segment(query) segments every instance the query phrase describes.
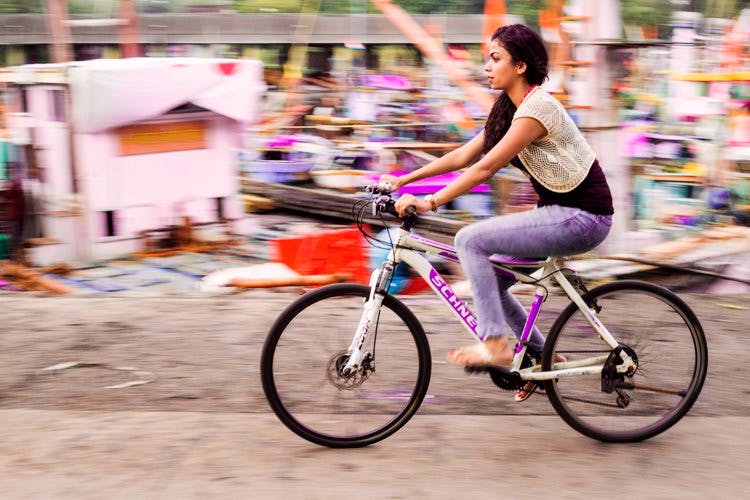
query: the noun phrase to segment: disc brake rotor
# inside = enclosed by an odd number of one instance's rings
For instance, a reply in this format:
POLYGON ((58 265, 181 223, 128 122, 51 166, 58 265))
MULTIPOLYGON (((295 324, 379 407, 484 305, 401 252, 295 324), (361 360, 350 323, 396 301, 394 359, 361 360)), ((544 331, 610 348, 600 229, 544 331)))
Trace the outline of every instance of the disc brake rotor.
POLYGON ((340 390, 353 390, 360 386, 367 380, 374 370, 374 366, 372 362, 372 355, 368 353, 363 359, 362 364, 358 369, 346 374, 342 373, 350 357, 345 349, 336 353, 329 359, 326 369, 326 375, 329 382, 334 386, 340 390))

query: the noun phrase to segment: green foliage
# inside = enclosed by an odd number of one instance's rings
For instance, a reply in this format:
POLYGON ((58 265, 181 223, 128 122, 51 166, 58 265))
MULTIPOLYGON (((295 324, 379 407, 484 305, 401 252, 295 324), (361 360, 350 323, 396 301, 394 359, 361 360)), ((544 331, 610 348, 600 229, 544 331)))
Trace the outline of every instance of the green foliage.
POLYGON ((668 23, 672 13, 676 7, 668 0, 622 0, 622 20, 625 25, 644 26, 652 26, 668 23))
POLYGON ((44 12, 44 7, 45 0, 0 0, 0 14, 13 14, 36 13, 40 13, 44 12))
MULTIPOLYGON (((664 24, 668 22, 673 11, 681 9, 698 11, 709 17, 734 17, 744 8, 750 8, 750 0, 691 0, 688 5, 677 5, 668 0, 621 0, 623 23, 637 26, 664 24)), ((377 12, 376 8, 367 0, 216 0, 220 4, 231 6, 238 12, 245 13, 277 12, 286 13, 311 12, 332 13, 352 13, 377 12)), ((394 0, 395 3, 411 14, 479 14, 483 12, 485 0, 443 0, 439 2, 432 0, 394 0)), ((190 5, 211 4, 213 0, 135 0, 139 12, 182 12, 190 5)), ((119 0, 69 0, 69 11, 74 14, 100 14, 109 15, 119 11, 119 0)), ((531 27, 538 27, 538 11, 547 7, 547 0, 506 0, 507 11, 511 14, 521 15, 531 27)), ((45 13, 46 0, 0 0, 0 14, 27 13, 45 13)))
POLYGON ((68 0, 68 12, 71 14, 85 14, 106 15, 108 16, 113 15, 119 12, 119 0, 68 0))
POLYGON ((242 13, 264 13, 271 12, 288 13, 301 12, 303 0, 240 0, 235 2, 235 11, 242 13))
MULTIPOLYGON (((438 2, 431 0, 399 0, 395 3, 411 14, 450 13, 455 14, 474 14, 483 12, 484 0, 449 0, 438 2)), ((249 13, 268 12, 270 8, 283 13, 300 12, 301 7, 304 0, 236 0, 234 5, 237 12, 249 13)), ((375 13, 379 10, 367 0, 320 0, 319 13, 375 13)), ((315 3, 307 0, 308 5, 315 3)), ((515 3, 524 3, 519 0, 515 3)))
POLYGON ((547 8, 547 0, 530 0, 526 1, 516 0, 516 1, 507 1, 507 8, 509 13, 522 16, 524 19, 526 24, 532 28, 537 29, 539 28, 538 15, 539 17, 539 11, 547 8))
MULTIPOLYGON (((393 2, 411 14, 480 14, 484 12, 485 0, 445 0, 438 2, 431 0, 397 0, 393 2)), ((314 4, 311 0, 235 0, 234 7, 237 12, 248 13, 268 12, 270 10, 285 13, 299 12, 304 1, 310 4, 314 4)), ((367 0, 320 0, 319 13, 377 13, 378 9, 367 0)), ((508 13, 523 16, 527 23, 537 27, 538 11, 546 6, 546 0, 505 0, 508 13)))

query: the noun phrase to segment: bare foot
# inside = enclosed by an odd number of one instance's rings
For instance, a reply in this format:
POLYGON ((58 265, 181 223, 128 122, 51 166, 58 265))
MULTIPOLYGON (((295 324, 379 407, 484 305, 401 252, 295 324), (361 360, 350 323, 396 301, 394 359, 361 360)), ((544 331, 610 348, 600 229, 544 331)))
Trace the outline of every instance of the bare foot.
POLYGON ((449 351, 448 356, 448 360, 453 363, 462 366, 494 366, 509 367, 512 363, 514 355, 514 349, 507 337, 490 337, 483 342, 477 343, 457 349, 449 351))

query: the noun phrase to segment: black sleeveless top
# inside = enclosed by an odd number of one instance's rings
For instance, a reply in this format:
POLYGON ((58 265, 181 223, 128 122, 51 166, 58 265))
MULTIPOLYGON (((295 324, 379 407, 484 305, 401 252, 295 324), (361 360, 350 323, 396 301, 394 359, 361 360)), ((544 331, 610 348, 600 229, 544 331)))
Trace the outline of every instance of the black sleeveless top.
MULTIPOLYGON (((539 198, 537 206, 557 205, 582 209, 590 213, 598 215, 613 215, 614 211, 611 193, 605 176, 599 164, 598 160, 594 160, 587 176, 576 188, 569 192, 559 193, 547 189, 532 176, 528 176, 532 185, 539 198)), ((511 163, 522 171, 528 173, 519 159, 515 158, 511 163)))

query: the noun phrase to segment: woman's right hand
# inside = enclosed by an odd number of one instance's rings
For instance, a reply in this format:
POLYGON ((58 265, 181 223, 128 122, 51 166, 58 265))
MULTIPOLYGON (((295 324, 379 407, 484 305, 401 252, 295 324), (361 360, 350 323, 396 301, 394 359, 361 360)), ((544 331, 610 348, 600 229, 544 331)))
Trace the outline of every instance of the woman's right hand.
POLYGON ((391 191, 395 191, 403 185, 401 178, 390 174, 384 174, 380 176, 378 181, 378 185, 382 185, 388 182, 391 186, 391 191))
POLYGON ((413 206, 418 213, 426 213, 430 211, 431 205, 426 201, 418 199, 411 194, 402 194, 396 201, 395 208, 400 217, 403 217, 407 215, 409 206, 413 206))

